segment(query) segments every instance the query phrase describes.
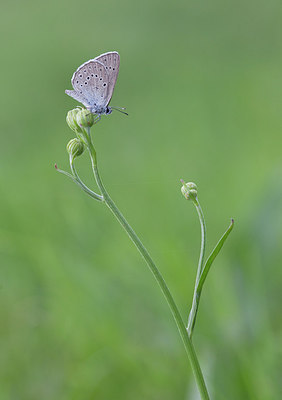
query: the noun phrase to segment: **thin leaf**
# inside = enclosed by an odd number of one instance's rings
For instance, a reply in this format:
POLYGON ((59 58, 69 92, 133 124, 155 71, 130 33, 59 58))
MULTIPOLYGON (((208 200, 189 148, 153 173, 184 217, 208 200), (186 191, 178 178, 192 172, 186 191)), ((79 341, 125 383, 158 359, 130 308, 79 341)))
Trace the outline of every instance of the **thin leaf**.
POLYGON ((219 253, 223 245, 233 228, 234 224, 234 220, 232 218, 231 221, 230 225, 217 244, 210 255, 205 264, 202 272, 200 278, 198 285, 198 290, 201 291, 204 283, 209 271, 212 264, 216 257, 219 253))

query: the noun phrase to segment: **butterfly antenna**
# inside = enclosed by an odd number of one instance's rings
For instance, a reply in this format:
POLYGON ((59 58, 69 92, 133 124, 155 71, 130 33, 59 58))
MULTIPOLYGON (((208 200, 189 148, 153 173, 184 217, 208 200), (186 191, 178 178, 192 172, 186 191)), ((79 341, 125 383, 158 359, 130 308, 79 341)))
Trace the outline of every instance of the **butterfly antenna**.
POLYGON ((128 115, 128 113, 123 110, 127 109, 124 107, 111 107, 112 109, 120 112, 126 115, 128 115))
POLYGON ((117 107, 111 107, 113 108, 121 110, 126 110, 126 108, 124 107, 119 107, 115 106, 117 107))

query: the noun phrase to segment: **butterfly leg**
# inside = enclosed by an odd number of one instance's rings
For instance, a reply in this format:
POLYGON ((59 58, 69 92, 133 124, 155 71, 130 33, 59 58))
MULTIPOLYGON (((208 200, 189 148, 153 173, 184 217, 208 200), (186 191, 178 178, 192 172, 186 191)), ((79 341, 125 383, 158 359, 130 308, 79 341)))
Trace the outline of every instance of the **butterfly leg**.
POLYGON ((94 124, 98 123, 101 119, 101 114, 97 114, 99 115, 95 118, 94 119, 94 124))

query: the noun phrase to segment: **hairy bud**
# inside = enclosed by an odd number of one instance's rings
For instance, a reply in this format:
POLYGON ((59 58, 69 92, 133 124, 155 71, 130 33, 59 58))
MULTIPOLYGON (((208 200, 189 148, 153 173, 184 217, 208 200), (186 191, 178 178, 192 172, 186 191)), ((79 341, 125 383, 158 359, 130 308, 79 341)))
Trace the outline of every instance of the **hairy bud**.
POLYGON ((79 108, 76 108, 68 112, 66 119, 67 123, 72 130, 77 134, 78 133, 82 133, 82 128, 78 125, 77 120, 77 115, 80 110, 79 108))
POLYGON ((192 197, 195 198, 197 197, 197 187, 195 183, 191 182, 185 183, 182 179, 181 182, 184 185, 181 187, 181 191, 184 196, 187 200, 190 200, 192 197))
POLYGON ((77 157, 81 155, 84 151, 84 146, 83 142, 79 139, 78 138, 74 138, 69 141, 67 145, 67 151, 72 159, 74 160, 77 157))
POLYGON ((80 109, 76 115, 76 121, 80 128, 88 128, 93 126, 94 122, 94 117, 92 113, 89 110, 85 109, 80 109))

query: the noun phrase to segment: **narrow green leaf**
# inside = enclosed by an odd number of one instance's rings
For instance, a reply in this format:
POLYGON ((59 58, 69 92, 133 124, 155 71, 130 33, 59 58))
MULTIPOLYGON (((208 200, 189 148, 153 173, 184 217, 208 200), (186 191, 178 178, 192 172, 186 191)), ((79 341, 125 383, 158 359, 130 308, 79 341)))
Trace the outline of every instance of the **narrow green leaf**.
POLYGON ((212 264, 216 257, 219 253, 223 245, 233 228, 234 224, 234 220, 232 218, 231 221, 230 225, 226 231, 222 236, 208 258, 205 264, 199 280, 198 286, 198 290, 201 291, 204 283, 209 271, 212 264))

